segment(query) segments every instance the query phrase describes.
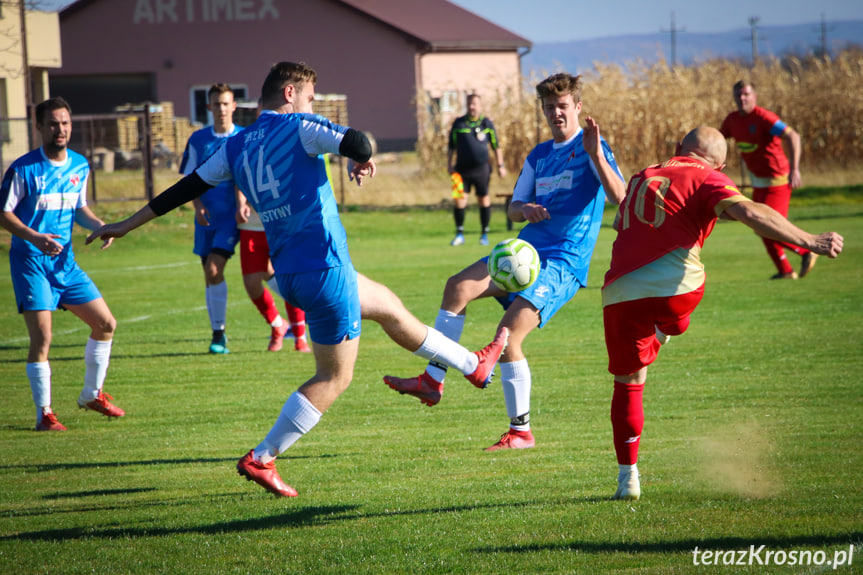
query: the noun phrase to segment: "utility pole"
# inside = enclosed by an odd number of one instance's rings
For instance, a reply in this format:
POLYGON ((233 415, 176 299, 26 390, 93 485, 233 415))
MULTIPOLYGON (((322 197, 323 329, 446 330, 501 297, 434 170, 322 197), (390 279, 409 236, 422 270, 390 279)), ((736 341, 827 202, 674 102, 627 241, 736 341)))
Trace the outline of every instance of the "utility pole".
MULTIPOLYGON (((673 67, 677 65, 677 31, 685 31, 685 28, 677 28, 675 20, 675 14, 672 10, 671 15, 671 27, 668 31, 670 32, 671 50, 671 66, 673 67)), ((667 32, 664 29, 660 32, 667 32)))
POLYGON ((822 59, 826 59, 829 54, 827 44, 827 38, 828 28, 825 15, 822 11, 821 15, 820 32, 820 46, 819 55, 822 59))
POLYGON ((757 48, 758 37, 757 26, 761 18, 754 16, 749 18, 749 22, 751 29, 751 40, 752 62, 753 66, 756 64, 758 56, 758 46, 757 48))

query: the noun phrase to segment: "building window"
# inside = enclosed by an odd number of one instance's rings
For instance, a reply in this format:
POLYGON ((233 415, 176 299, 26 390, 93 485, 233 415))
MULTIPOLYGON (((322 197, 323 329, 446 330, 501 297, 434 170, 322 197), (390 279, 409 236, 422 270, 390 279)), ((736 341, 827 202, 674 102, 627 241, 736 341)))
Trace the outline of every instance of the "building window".
POLYGON ((444 91, 441 96, 440 101, 440 112, 443 114, 459 113, 461 104, 460 94, 459 91, 444 91))
MULTIPOLYGON (((213 122, 213 118, 207 107, 208 102, 207 95, 211 85, 204 86, 193 86, 190 92, 190 120, 194 123, 205 125, 211 125, 213 122)), ((247 86, 239 84, 229 84, 233 90, 235 101, 240 102, 247 100, 248 96, 247 86)))

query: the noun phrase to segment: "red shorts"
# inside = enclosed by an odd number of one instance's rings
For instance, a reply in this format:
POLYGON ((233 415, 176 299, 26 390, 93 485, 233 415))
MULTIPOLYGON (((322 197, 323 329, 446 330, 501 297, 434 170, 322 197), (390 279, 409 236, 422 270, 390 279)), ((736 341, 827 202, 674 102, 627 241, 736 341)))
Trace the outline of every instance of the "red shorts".
POLYGON ((262 272, 267 272, 269 269, 269 249, 265 232, 240 229, 240 245, 241 267, 242 275, 247 275, 262 272))
POLYGON ((655 297, 628 301, 606 306, 603 310, 606 343, 609 359, 608 371, 614 375, 630 375, 651 364, 656 358, 660 345, 655 336, 656 327, 666 335, 679 335, 685 332, 689 325, 689 317, 703 297, 704 284, 696 290, 686 294, 668 297, 655 297))

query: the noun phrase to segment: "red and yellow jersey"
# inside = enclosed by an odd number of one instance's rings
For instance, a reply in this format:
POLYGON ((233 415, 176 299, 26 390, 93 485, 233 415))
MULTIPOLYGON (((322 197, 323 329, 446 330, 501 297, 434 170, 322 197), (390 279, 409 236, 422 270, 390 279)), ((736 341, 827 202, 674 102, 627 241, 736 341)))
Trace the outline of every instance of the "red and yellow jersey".
POLYGON ((666 297, 695 291, 704 283, 705 274, 700 258, 701 247, 713 229, 717 218, 729 205, 749 199, 742 195, 727 176, 694 159, 683 157, 674 157, 662 164, 651 166, 631 178, 616 218, 618 235, 613 245, 611 266, 605 277, 603 292, 603 305, 650 297, 666 297))
POLYGON ((751 113, 744 115, 736 111, 728 115, 723 122, 720 130, 725 137, 734 139, 752 179, 753 187, 768 187, 787 184, 790 170, 789 163, 782 145, 781 137, 787 127, 774 112, 756 106, 751 113))

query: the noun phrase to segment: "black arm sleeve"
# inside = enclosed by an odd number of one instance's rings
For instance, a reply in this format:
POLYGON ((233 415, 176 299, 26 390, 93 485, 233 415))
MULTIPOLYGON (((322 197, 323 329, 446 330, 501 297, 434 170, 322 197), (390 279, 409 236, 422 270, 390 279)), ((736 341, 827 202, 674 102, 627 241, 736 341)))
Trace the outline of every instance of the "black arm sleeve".
POLYGON ((368 138, 361 132, 352 128, 348 128, 339 146, 339 154, 360 163, 366 162, 371 158, 372 152, 371 144, 368 138))
POLYGON ((149 202, 149 206, 159 217, 178 207, 200 196, 213 187, 202 180, 195 171, 174 184, 149 202))

